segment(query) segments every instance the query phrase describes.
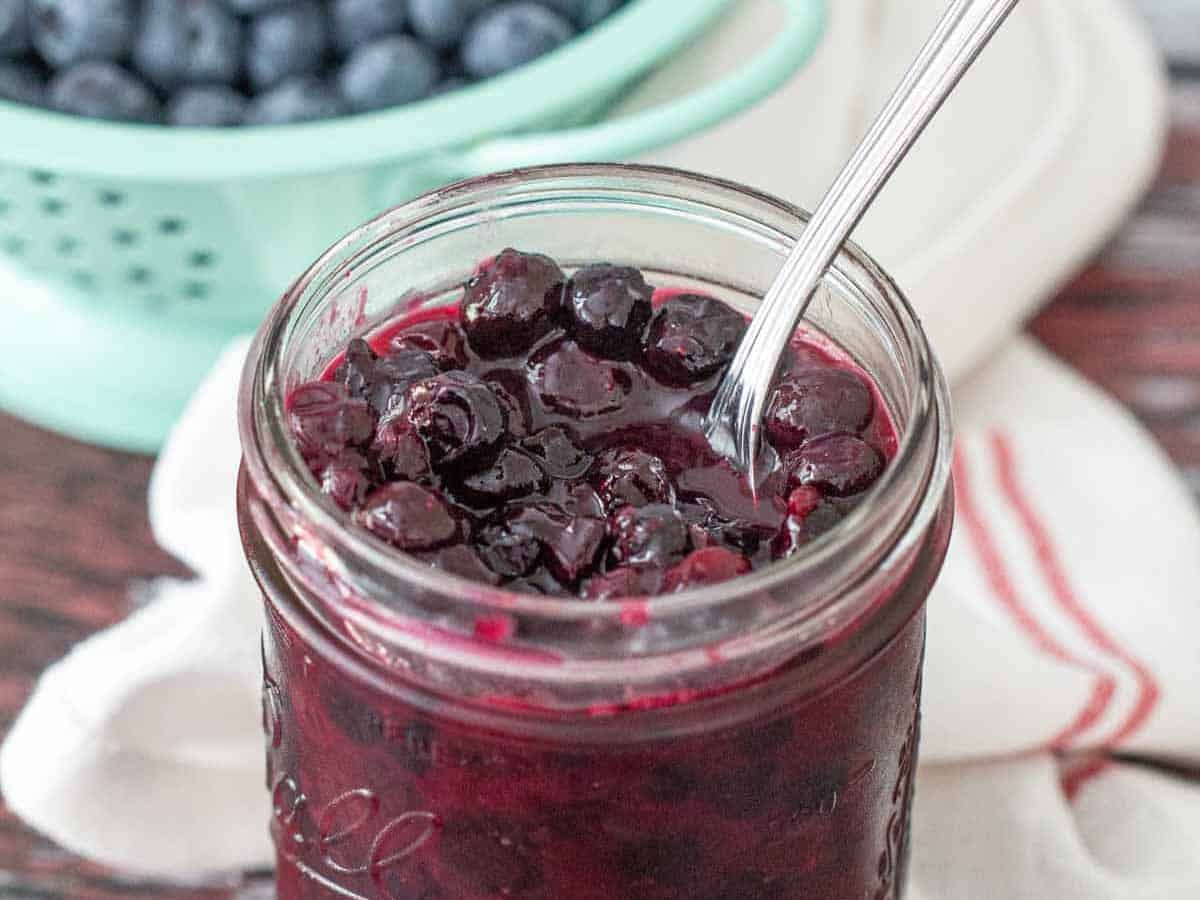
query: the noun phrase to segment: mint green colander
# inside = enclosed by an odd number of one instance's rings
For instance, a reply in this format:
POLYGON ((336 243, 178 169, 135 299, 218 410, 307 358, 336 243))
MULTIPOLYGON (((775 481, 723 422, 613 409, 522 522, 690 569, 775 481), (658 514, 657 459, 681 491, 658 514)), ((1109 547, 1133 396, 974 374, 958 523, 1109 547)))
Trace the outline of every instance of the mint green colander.
POLYGON ((0 324, 0 407, 82 439, 127 449, 155 450, 221 349, 234 335, 251 331, 284 287, 333 240, 384 209, 444 183, 501 169, 547 162, 619 160, 677 141, 748 107, 780 85, 809 58, 825 24, 825 0, 775 0, 787 14, 768 47, 732 74, 691 94, 621 119, 600 121, 606 110, 651 68, 688 47, 734 0, 633 0, 622 11, 553 54, 508 75, 408 107, 314 124, 226 130, 185 130, 96 122, 0 102, 0 261, 30 286, 7 292, 0 324))

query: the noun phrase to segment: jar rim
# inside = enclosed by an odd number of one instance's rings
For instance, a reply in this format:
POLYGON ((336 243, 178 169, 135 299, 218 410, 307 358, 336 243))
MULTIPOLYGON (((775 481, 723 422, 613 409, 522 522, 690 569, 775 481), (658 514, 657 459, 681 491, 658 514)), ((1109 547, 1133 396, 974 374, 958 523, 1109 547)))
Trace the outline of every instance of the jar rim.
POLYGON ((537 190, 570 183, 575 186, 610 184, 615 191, 663 197, 700 189, 781 215, 802 228, 809 218, 808 212, 781 199, 731 181, 667 167, 626 164, 571 164, 516 169, 466 180, 430 192, 381 214, 332 245, 280 298, 256 334, 244 368, 239 397, 239 424, 245 465, 253 483, 270 505, 285 504, 305 523, 352 558, 365 562, 396 583, 434 592, 472 606, 476 611, 528 616, 548 622, 618 619, 634 599, 653 617, 674 617, 709 608, 730 598, 732 584, 739 595, 757 594, 832 566, 844 554, 849 537, 873 526, 886 501, 902 495, 906 477, 924 469, 919 494, 907 505, 900 538, 873 557, 877 560, 908 548, 924 534, 939 509, 949 480, 951 446, 948 387, 916 314, 891 277, 859 245, 849 242, 841 249, 830 274, 848 268, 870 279, 900 326, 900 335, 918 374, 897 451, 866 499, 835 527, 794 555, 726 582, 653 597, 604 600, 540 596, 489 586, 434 568, 389 547, 351 525, 348 515, 320 492, 287 431, 282 346, 289 320, 313 285, 332 283, 335 275, 354 263, 345 256, 355 248, 377 247, 380 241, 413 229, 436 212, 518 188, 536 200, 537 190))

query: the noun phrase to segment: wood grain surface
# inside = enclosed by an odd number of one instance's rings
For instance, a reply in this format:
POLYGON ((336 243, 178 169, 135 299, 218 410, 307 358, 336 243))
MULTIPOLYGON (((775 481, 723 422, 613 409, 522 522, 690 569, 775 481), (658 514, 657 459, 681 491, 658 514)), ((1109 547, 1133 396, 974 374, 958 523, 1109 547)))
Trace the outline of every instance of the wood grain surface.
MULTIPOLYGON (((1113 393, 1153 432, 1200 498, 1200 4, 1181 5, 1173 0, 1138 0, 1147 9, 1172 8, 1171 24, 1163 25, 1173 57, 1172 132, 1159 180, 1140 208, 1096 259, 1030 325, 1031 333, 1069 363, 1113 393), (1183 39, 1175 31, 1186 20, 1194 39, 1183 39)), ((87 635, 121 619, 136 602, 136 585, 163 574, 182 575, 183 568, 154 545, 146 520, 146 486, 151 467, 150 459, 85 446, 0 414, 0 736, 6 731, 42 669, 87 635)), ((12 900, 109 900, 123 896, 167 900, 260 900, 271 896, 268 876, 261 874, 199 889, 182 889, 122 879, 70 856, 20 824, 0 803, 0 897, 12 900)))

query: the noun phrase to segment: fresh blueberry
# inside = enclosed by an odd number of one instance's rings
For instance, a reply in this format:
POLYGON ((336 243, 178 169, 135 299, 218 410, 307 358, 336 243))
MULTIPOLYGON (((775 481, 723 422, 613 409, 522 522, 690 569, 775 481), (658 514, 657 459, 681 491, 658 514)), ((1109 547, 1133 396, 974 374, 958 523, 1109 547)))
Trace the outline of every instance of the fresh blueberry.
POLYGON ((323 67, 325 55, 329 47, 329 25, 324 8, 313 2, 304 2, 258 15, 251 23, 246 58, 246 68, 251 84, 259 91, 266 89, 298 76, 318 73, 323 67))
POLYGON ((486 78, 500 74, 527 63, 552 51, 572 38, 576 31, 571 23, 561 15, 537 3, 524 0, 506 2, 482 13, 470 25, 461 43, 461 58, 466 71, 475 78, 486 78))
POLYGON ((136 5, 134 0, 31 0, 30 15, 32 42, 44 60, 57 69, 85 60, 117 61, 125 57, 131 47, 136 29, 136 5))
POLYGON ((851 371, 828 368, 815 368, 787 375, 772 394, 765 421, 769 438, 774 447, 782 453, 794 449, 807 440, 838 431, 860 433, 869 423, 873 414, 874 402, 871 391, 861 378, 851 371))
POLYGON ((49 86, 49 105, 60 112, 101 119, 128 122, 154 123, 163 121, 163 112, 160 102, 148 86, 134 75, 116 64, 98 61, 81 62, 62 71, 54 77, 49 86))
POLYGON ((684 520, 673 507, 661 503, 642 507, 626 506, 614 513, 609 519, 609 532, 612 539, 611 557, 617 565, 665 567, 683 557, 690 547, 690 532, 684 520))
POLYGON ((470 83, 465 77, 459 76, 450 76, 445 78, 436 85, 430 95, 431 97, 435 97, 467 87, 470 83))
POLYGON ((505 250, 483 267, 467 284, 461 306, 462 322, 472 348, 482 356, 515 356, 527 350, 552 327, 561 307, 566 277, 554 261, 540 254, 524 253, 510 248, 505 250))
POLYGON ((662 458, 635 447, 624 448, 611 448, 600 455, 594 468, 592 478, 598 492, 607 509, 614 511, 626 505, 643 506, 650 504, 671 504, 674 499, 674 491, 662 458))
POLYGON ((29 19, 29 11, 28 0, 0 0, 0 57, 13 57, 23 54, 30 48, 29 19))
POLYGON ((836 497, 844 497, 859 493, 869 487, 880 475, 884 467, 884 458, 876 449, 853 435, 835 433, 812 440, 786 456, 784 462, 793 486, 812 486, 836 497))
POLYGON ((645 357, 647 366, 658 379, 668 384, 684 386, 714 375, 730 362, 747 326, 745 318, 727 305, 713 298, 699 295, 682 294, 668 300, 655 313, 649 329, 645 357))
POLYGON ((581 29, 590 28, 609 16, 624 4, 625 0, 540 0, 544 5, 553 9, 572 21, 581 29))
POLYGON ((461 327, 456 321, 442 318, 416 323, 391 337, 389 345, 393 351, 420 350, 430 355, 440 369, 446 370, 462 368, 467 364, 466 336, 461 327))
POLYGON ((256 15, 263 12, 296 4, 297 0, 224 0, 227 6, 237 13, 244 15, 256 15))
POLYGON ((476 468, 493 460, 506 436, 507 416, 496 394, 488 384, 477 377, 461 371, 450 371, 416 383, 406 391, 401 408, 403 415, 425 442, 435 466, 467 466, 476 468))
POLYGON ((168 91, 181 84, 232 85, 239 79, 243 50, 242 23, 217 0, 146 0, 140 28, 133 47, 133 61, 144 76, 168 91))
POLYGON ((31 64, 20 62, 0 61, 0 99, 36 106, 44 105, 46 98, 46 86, 43 74, 37 67, 31 64))
POLYGON ((233 89, 225 86, 214 85, 182 88, 170 98, 167 111, 167 119, 170 125, 197 127, 219 127, 239 125, 243 122, 248 106, 248 99, 233 89))
POLYGON ((382 486, 372 493, 356 515, 358 522, 378 537, 401 550, 410 551, 431 550, 454 542, 461 534, 460 525, 441 496, 436 492, 410 482, 398 482, 382 486))
POLYGON ((531 382, 546 407, 576 419, 585 419, 616 412, 622 408, 632 387, 632 377, 622 364, 598 359, 587 353, 573 341, 565 340, 553 344, 539 351, 531 362, 531 382))
POLYGON ((246 123, 252 125, 281 125, 334 118, 346 114, 346 108, 338 92, 320 79, 313 76, 302 76, 288 80, 254 98, 247 112, 246 123))
POLYGON ((334 43, 339 52, 348 56, 355 48, 387 36, 397 34, 403 29, 406 17, 404 0, 333 0, 330 7, 334 43))
POLYGON ((350 108, 356 112, 367 112, 401 105, 422 99, 430 94, 440 77, 440 66, 437 57, 426 47, 407 35, 393 35, 364 45, 355 50, 339 71, 337 78, 340 91, 350 108))
POLYGON ((447 50, 460 43, 470 21, 489 4, 492 0, 407 0, 407 7, 409 26, 419 39, 438 50, 447 50))
POLYGON ((590 353, 603 358, 625 360, 633 358, 639 349, 644 331, 653 313, 652 300, 653 288, 647 285, 640 271, 634 268, 602 264, 585 267, 576 272, 568 284, 566 294, 566 310, 575 340, 590 353))

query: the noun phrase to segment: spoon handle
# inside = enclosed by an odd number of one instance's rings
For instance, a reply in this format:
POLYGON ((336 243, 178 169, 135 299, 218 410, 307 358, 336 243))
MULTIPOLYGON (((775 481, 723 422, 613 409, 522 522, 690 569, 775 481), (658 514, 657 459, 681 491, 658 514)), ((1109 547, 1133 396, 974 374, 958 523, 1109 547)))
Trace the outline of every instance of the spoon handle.
POLYGON ((908 151, 1019 0, 953 0, 907 73, 819 205, 762 302, 718 388, 708 417, 707 436, 714 449, 730 457, 749 477, 754 486, 761 423, 778 364, 818 285, 841 247, 908 151))

